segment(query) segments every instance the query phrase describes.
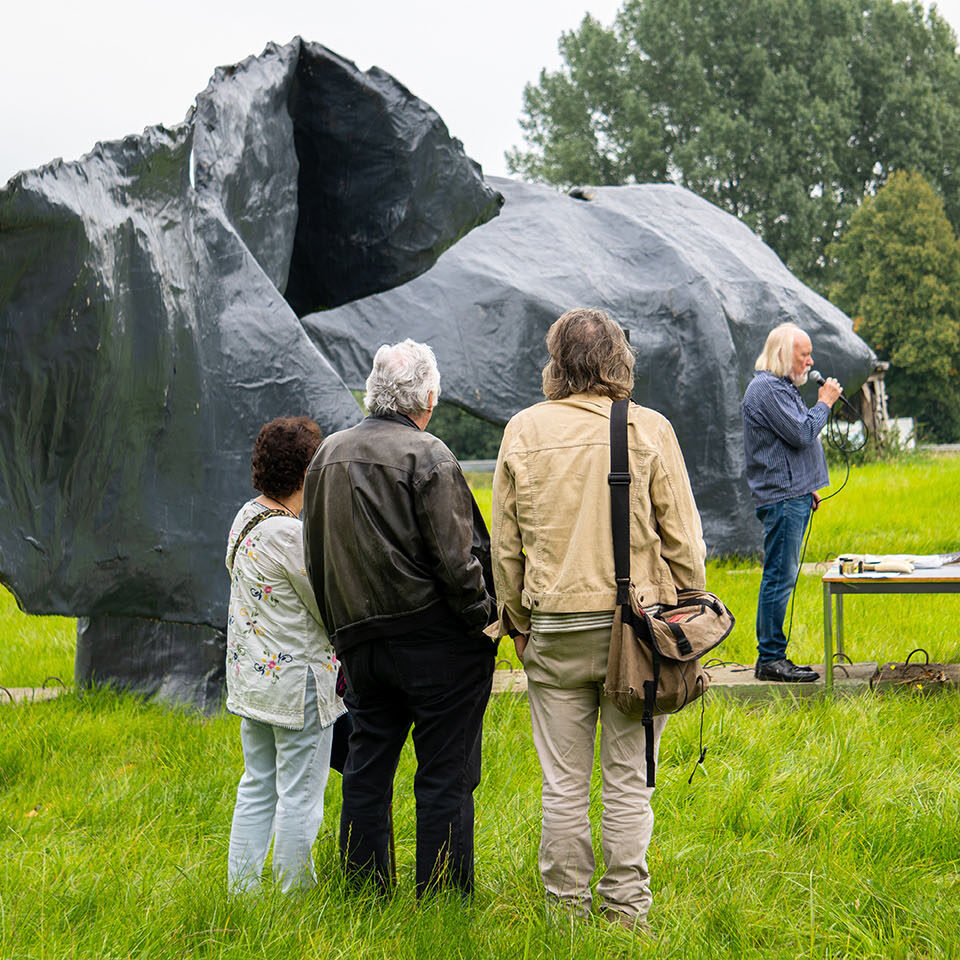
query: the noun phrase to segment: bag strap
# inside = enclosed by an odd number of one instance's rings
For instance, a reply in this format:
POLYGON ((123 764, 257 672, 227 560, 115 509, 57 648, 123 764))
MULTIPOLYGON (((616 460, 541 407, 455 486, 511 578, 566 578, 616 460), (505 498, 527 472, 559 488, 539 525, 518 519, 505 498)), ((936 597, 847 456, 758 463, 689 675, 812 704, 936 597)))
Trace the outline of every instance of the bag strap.
MULTIPOLYGON (((635 624, 635 628, 647 630, 647 625, 636 623, 630 603, 630 527, 629 496, 631 480, 628 457, 627 428, 629 402, 629 398, 612 402, 610 419, 610 469, 608 483, 610 487, 612 535, 617 596, 616 603, 623 608, 622 615, 635 624)), ((642 719, 645 737, 645 756, 648 787, 654 787, 656 764, 654 748, 655 742, 653 719, 660 672, 660 662, 655 645, 651 645, 653 679, 644 682, 644 708, 642 719)))
POLYGON ((257 514, 246 524, 239 534, 231 552, 229 567, 232 576, 236 556, 239 547, 242 542, 256 525, 269 518, 279 516, 292 516, 287 511, 276 509, 268 509, 257 514))
POLYGON ((692 652, 692 647, 685 633, 678 623, 667 621, 663 621, 671 632, 677 645, 679 652, 683 655, 688 655, 692 652))
POLYGON ((612 535, 617 596, 616 601, 618 605, 629 605, 630 565, 629 489, 631 481, 628 458, 627 437, 627 421, 629 398, 612 402, 610 418, 610 471, 607 476, 610 488, 612 535))
POLYGON ((641 720, 645 736, 646 786, 650 788, 655 787, 656 760, 655 753, 655 739, 653 719, 660 673, 660 660, 656 650, 652 648, 651 653, 653 675, 652 680, 643 680, 644 696, 644 709, 641 720))

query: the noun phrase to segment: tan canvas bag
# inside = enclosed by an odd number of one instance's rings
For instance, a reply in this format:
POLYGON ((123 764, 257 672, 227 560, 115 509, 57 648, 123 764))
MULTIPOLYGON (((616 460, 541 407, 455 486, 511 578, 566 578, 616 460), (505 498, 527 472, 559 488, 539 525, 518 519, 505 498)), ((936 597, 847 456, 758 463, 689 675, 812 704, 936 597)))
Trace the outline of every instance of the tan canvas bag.
POLYGON ((677 604, 648 613, 638 602, 630 577, 629 468, 627 441, 627 416, 629 400, 615 401, 611 409, 611 469, 607 479, 610 485, 617 602, 603 691, 623 714, 639 719, 645 726, 647 786, 655 786, 653 716, 676 712, 703 695, 709 682, 699 660, 730 634, 736 620, 718 596, 703 590, 679 590, 677 604))

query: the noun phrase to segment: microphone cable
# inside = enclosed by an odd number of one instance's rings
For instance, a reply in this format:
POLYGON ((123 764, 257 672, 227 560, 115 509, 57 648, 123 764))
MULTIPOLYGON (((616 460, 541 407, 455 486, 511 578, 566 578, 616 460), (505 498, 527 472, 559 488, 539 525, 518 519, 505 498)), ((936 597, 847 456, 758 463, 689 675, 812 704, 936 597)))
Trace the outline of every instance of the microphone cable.
MULTIPOLYGON (((842 392, 839 399, 853 419, 844 421, 850 425, 843 429, 836 411, 837 405, 831 406, 826 425, 826 443, 844 457, 846 471, 844 481, 836 491, 821 499, 820 503, 839 494, 848 482, 851 468, 851 456, 864 448, 868 439, 868 429, 860 411, 849 402, 842 392), (858 421, 862 427, 858 436, 851 437, 852 428, 858 421)), ((817 370, 811 370, 809 376, 817 385, 821 385, 826 381, 817 370)))

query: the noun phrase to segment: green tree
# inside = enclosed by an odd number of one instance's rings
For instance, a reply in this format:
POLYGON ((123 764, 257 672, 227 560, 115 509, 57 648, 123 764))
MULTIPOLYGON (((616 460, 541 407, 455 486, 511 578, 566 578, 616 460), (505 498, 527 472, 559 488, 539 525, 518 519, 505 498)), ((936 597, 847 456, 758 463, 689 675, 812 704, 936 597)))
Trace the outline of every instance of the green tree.
POLYGON ((453 453, 461 460, 488 459, 496 459, 503 433, 503 428, 473 415, 454 405, 441 400, 436 407, 427 429, 446 443, 453 453))
MULTIPOLYGON (((427 428, 429 432, 440 438, 460 460, 474 460, 497 459, 504 427, 478 417, 452 403, 441 400, 435 407, 427 428)), ((365 415, 363 390, 351 390, 352 395, 365 415)))
POLYGON ((764 238, 798 276, 822 291, 825 246, 835 238, 865 193, 873 192, 893 169, 917 168, 941 189, 951 221, 960 223, 960 117, 960 65, 954 32, 933 10, 893 0, 627 0, 609 30, 588 15, 578 29, 560 37, 563 66, 525 89, 521 123, 527 148, 507 152, 509 169, 529 178, 564 185, 676 181, 741 218, 764 238))
POLYGON ((852 216, 839 241, 828 247, 831 274, 830 299, 854 318, 855 329, 890 365, 886 380, 893 412, 920 420, 935 441, 950 442, 960 439, 960 243, 944 211, 943 202, 918 172, 894 172, 874 197, 868 197, 852 216))

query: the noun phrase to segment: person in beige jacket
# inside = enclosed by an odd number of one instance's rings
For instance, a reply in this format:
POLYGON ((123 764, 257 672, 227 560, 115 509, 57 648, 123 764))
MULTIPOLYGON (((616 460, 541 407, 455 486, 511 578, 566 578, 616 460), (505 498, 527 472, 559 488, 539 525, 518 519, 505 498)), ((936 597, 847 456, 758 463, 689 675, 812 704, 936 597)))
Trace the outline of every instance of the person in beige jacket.
MULTIPOLYGON (((589 792, 598 716, 601 724, 602 842, 605 870, 595 889, 604 917, 633 930, 644 924, 652 900, 645 854, 652 834, 651 788, 646 788, 642 723, 620 714, 603 690, 616 598, 608 482, 611 402, 631 396, 635 355, 618 325, 600 310, 578 309, 567 312, 552 324, 546 339, 550 360, 542 374, 546 400, 518 413, 506 424, 493 485, 492 552, 501 633, 512 635, 527 676, 533 736, 541 767, 543 820, 539 860, 548 906, 588 916, 593 901, 590 884, 595 869, 589 817, 589 792)), ((668 419, 653 410, 631 403, 628 419, 631 519, 631 577, 642 605, 675 604, 677 588, 705 588, 705 553, 701 524, 678 442, 668 419)), ((654 728, 657 745, 667 717, 657 717, 654 728)))

